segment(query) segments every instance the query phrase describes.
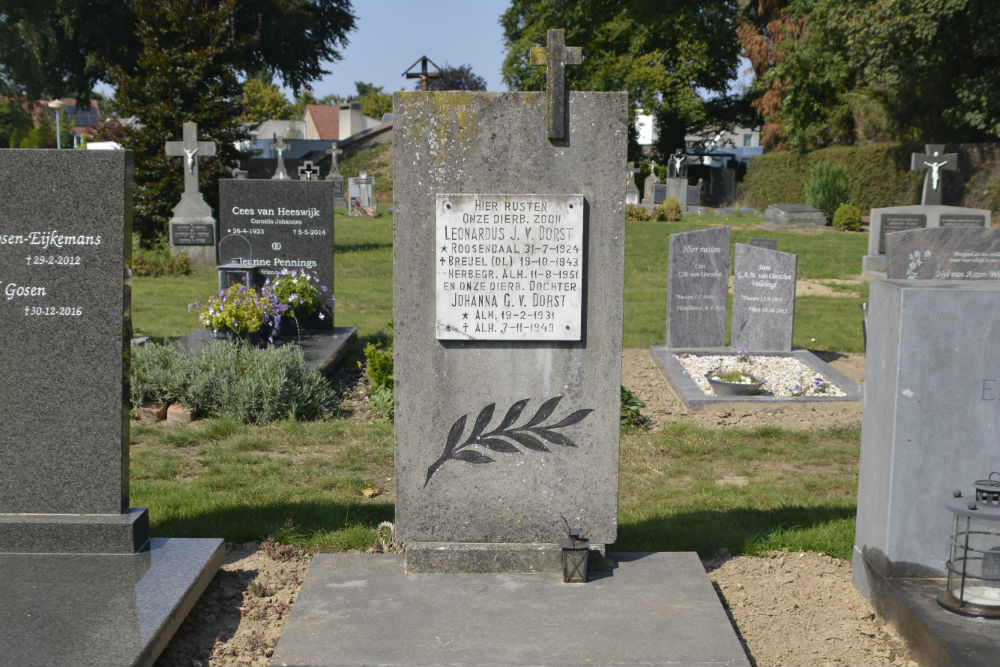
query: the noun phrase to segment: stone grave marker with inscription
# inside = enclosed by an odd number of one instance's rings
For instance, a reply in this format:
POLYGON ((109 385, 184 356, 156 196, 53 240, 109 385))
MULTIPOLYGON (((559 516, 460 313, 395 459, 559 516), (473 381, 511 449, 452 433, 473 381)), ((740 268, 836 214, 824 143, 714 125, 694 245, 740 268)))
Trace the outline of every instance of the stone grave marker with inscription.
POLYGON ((328 183, 324 181, 257 179, 248 180, 224 179, 220 181, 220 223, 222 234, 220 245, 220 263, 225 264, 240 264, 257 267, 261 280, 276 277, 282 269, 307 271, 316 275, 320 284, 333 291, 333 194, 328 183))
POLYGON ((795 229, 823 229, 827 227, 825 218, 823 213, 814 207, 804 204, 784 204, 773 204, 764 209, 765 221, 762 225, 763 228, 776 230, 795 229))
POLYGON ((332 141, 330 148, 325 151, 331 155, 331 167, 325 179, 330 182, 333 189, 334 204, 333 205, 335 210, 344 210, 348 209, 348 204, 344 196, 344 178, 339 170, 338 161, 338 156, 343 154, 343 150, 339 149, 337 141, 332 141))
POLYGON ((906 231, 887 234, 888 279, 917 279, 948 280, 1000 280, 1000 230, 977 227, 953 226, 906 231))
POLYGON ((374 201, 372 195, 375 180, 373 176, 369 176, 366 171, 361 171, 358 176, 348 179, 348 201, 351 216, 369 215, 374 209, 374 201))
POLYGON ((635 177, 639 170, 634 165, 630 161, 628 164, 626 180, 626 204, 637 205, 640 203, 641 194, 638 187, 635 182, 635 177))
POLYGON ((595 546, 613 542, 616 536, 620 369, 621 346, 627 117, 624 93, 569 93, 563 123, 551 122, 545 96, 521 93, 437 93, 397 93, 394 97, 394 288, 396 427, 397 535, 407 543, 406 570, 558 571, 557 540, 567 532, 562 516, 595 546), (508 138, 502 145, 477 139, 501 134, 508 138))
POLYGON ((765 351, 790 351, 792 342, 797 260, 797 255, 744 244, 736 244, 734 250, 734 278, 731 335, 731 346, 744 348, 752 352, 765 351))
POLYGON ((990 227, 991 214, 990 210, 950 206, 930 205, 913 205, 906 206, 871 209, 869 226, 868 253, 862 260, 862 271, 874 276, 883 277, 888 267, 886 255, 886 234, 901 231, 942 227, 990 227))
POLYGON ((173 210, 173 216, 169 222, 169 237, 172 254, 184 253, 192 264, 213 267, 216 263, 216 222, 210 206, 205 202, 199 190, 198 165, 199 158, 215 156, 215 142, 197 140, 197 124, 187 121, 183 125, 183 141, 167 141, 165 148, 166 155, 173 157, 183 157, 184 189, 180 201, 173 210))
POLYGON ((0 374, 6 387, 0 398, 0 564, 0 640, 2 665, 76 666, 83 664, 151 664, 222 563, 225 548, 219 539, 185 540, 150 538, 147 510, 129 507, 129 380, 132 151, 4 150, 0 152, 0 358, 0 374))
POLYGON ((718 347, 725 346, 729 272, 730 227, 725 226, 708 229, 671 234, 669 242, 666 346, 670 348, 695 347, 718 347))
POLYGON ((651 171, 644 181, 643 200, 642 198, 643 203, 652 203, 655 198, 655 186, 659 184, 659 180, 656 174, 655 167, 655 163, 651 163, 651 171))
POLYGON ((772 250, 777 250, 778 243, 776 238, 760 237, 751 237, 749 240, 749 245, 772 250))

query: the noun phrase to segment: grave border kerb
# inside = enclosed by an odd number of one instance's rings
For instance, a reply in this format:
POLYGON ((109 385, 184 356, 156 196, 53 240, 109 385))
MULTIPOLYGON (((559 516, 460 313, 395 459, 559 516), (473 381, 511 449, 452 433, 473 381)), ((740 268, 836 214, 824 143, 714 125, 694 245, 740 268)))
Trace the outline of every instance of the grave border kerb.
POLYGON ((688 411, 699 411, 711 405, 731 403, 756 404, 792 404, 797 403, 863 401, 863 388, 805 348, 796 348, 788 352, 765 352, 766 356, 794 357, 845 392, 847 396, 812 396, 790 397, 762 396, 751 397, 731 396, 710 396, 705 394, 673 356, 676 354, 711 355, 735 355, 739 350, 731 347, 699 348, 670 348, 664 345, 650 345, 649 352, 672 390, 688 411))

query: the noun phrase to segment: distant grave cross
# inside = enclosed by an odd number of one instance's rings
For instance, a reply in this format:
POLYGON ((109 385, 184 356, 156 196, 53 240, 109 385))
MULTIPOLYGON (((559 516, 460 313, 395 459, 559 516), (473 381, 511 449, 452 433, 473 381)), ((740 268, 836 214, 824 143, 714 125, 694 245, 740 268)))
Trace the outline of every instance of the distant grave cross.
POLYGON ((686 156, 682 151, 682 149, 678 148, 673 155, 670 156, 673 168, 673 177, 678 178, 684 176, 682 172, 686 156))
POLYGON ((940 170, 957 171, 957 153, 944 154, 945 145, 925 145, 925 153, 914 153, 911 157, 911 170, 925 172, 921 203, 925 205, 937 205, 942 204, 940 170))
POLYGON ((319 174, 319 169, 315 167, 311 161, 306 160, 298 168, 299 179, 309 181, 313 180, 313 176, 319 174))
POLYGON ((290 178, 287 172, 284 164, 283 155, 284 151, 290 146, 285 143, 283 137, 279 137, 274 143, 274 148, 277 152, 278 156, 277 161, 277 165, 275 173, 272 177, 272 180, 287 180, 290 178))
POLYGON ((549 139, 557 141, 566 139, 566 107, 565 66, 582 64, 582 47, 565 47, 565 29, 548 29, 547 34, 547 45, 543 47, 532 47, 530 54, 531 65, 545 65, 547 85, 547 123, 549 139))
POLYGON ((183 141, 168 141, 165 145, 165 152, 168 156, 185 158, 184 171, 184 193, 198 193, 198 157, 211 157, 215 155, 215 143, 210 141, 198 142, 197 137, 197 124, 193 122, 184 122, 182 134, 183 141))
POLYGON ((333 141, 326 152, 330 154, 331 158, 331 167, 327 178, 330 179, 332 178, 331 174, 339 171, 338 162, 338 156, 343 154, 343 150, 339 149, 337 141, 333 141))
POLYGON ((440 73, 428 72, 428 62, 440 71, 440 68, 425 56, 421 56, 413 65, 404 72, 404 76, 409 79, 421 78, 421 91, 428 91, 428 80, 432 78, 440 78, 440 73), (421 66, 420 72, 410 72, 419 62, 421 66))

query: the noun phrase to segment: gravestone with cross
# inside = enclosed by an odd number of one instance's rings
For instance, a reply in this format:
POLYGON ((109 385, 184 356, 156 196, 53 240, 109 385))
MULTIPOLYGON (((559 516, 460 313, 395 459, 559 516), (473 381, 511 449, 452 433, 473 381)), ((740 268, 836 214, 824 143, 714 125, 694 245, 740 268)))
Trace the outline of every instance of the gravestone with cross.
POLYGON ((278 137, 276 141, 273 143, 273 147, 277 155, 277 162, 275 172, 271 180, 289 180, 290 178, 285 167, 283 154, 289 147, 289 145, 285 143, 283 137, 278 137))
POLYGON ((655 186, 659 184, 659 180, 656 174, 655 163, 650 164, 651 169, 650 173, 646 178, 644 182, 643 198, 642 199, 643 203, 652 203, 654 199, 655 186))
POLYGON ((921 201, 921 205, 942 205, 942 192, 943 186, 942 171, 957 171, 957 153, 944 154, 945 145, 925 145, 925 153, 915 153, 911 155, 911 171, 925 171, 921 201))
POLYGON ((326 152, 330 154, 331 158, 331 165, 326 180, 331 182, 334 200, 333 205, 335 210, 344 210, 348 208, 348 203, 344 196, 344 178, 339 170, 338 161, 338 156, 344 153, 339 147, 337 141, 333 141, 326 152))
POLYGON ((375 181, 374 176, 369 176, 366 171, 361 171, 358 177, 349 178, 348 189, 348 197, 349 201, 350 215, 355 216, 365 216, 373 214, 375 211, 376 203, 372 194, 375 181))
POLYGON ((215 142, 197 140, 197 125, 193 122, 184 122, 183 127, 182 141, 168 141, 165 145, 165 154, 172 157, 183 157, 184 190, 169 222, 169 235, 172 254, 185 253, 191 263, 206 266, 216 266, 216 222, 211 208, 204 200, 199 190, 198 167, 198 158, 215 156, 215 142))
POLYGON ((439 72, 432 72, 428 70, 428 64, 433 65, 436 69, 440 70, 437 65, 432 62, 427 56, 422 56, 402 74, 408 79, 414 79, 419 78, 421 81, 420 87, 422 91, 428 91, 428 80, 441 77, 439 72), (419 63, 421 67, 419 72, 413 72, 412 70, 419 63))
POLYGON ((548 93, 397 93, 394 97, 394 288, 396 425, 397 533, 406 543, 407 571, 493 567, 510 571, 559 568, 556 541, 567 532, 561 515, 594 544, 614 542, 616 529, 627 123, 626 93, 567 92, 562 79, 565 65, 580 62, 580 50, 563 46, 563 31, 548 31, 548 93), (491 553, 476 549, 474 543, 494 543, 491 553))
POLYGON ((687 174, 686 156, 682 149, 678 148, 670 157, 668 168, 669 176, 671 178, 686 178, 687 174))
POLYGON ((640 192, 635 182, 635 177, 639 170, 635 167, 633 163, 629 162, 627 165, 626 186, 626 203, 632 205, 638 205, 640 202, 640 192))
POLYGON ((237 167, 232 169, 232 177, 235 179, 242 179, 244 180, 248 178, 248 171, 237 167))
POLYGON ((319 171, 318 167, 314 166, 313 162, 309 160, 306 160, 298 167, 297 172, 300 180, 312 181, 318 179, 319 171))

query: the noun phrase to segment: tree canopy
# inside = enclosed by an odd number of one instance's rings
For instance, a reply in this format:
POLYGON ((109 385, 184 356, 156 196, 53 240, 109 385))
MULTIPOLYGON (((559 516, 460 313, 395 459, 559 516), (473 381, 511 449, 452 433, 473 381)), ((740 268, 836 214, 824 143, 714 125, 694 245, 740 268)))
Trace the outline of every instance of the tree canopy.
MULTIPOLYGON (((428 78, 428 91, 449 91, 453 90, 476 91, 486 90, 486 80, 473 73, 470 65, 466 64, 456 67, 446 63, 438 70, 438 77, 428 78)), ((421 90, 422 82, 418 80, 415 85, 415 90, 421 90)))
POLYGON ((925 143, 981 141, 1000 138, 1000 84, 992 74, 1000 63, 1000 17, 992 0, 758 0, 747 9, 740 31, 741 46, 755 68, 754 105, 764 120, 765 145, 805 150, 831 145, 893 140, 925 143))
MULTIPOLYGON (((134 76, 143 45, 136 29, 142 0, 5 0, 0 17, 0 80, 8 92, 33 98, 71 95, 86 100, 97 82, 110 82, 110 71, 117 70, 134 76)), ((232 65, 240 72, 248 73, 268 69, 276 73, 285 85, 297 91, 328 72, 322 63, 339 61, 349 33, 356 26, 350 0, 240 0, 233 4, 220 0, 199 0, 190 5, 190 12, 199 13, 216 9, 224 4, 232 8, 229 26, 233 42, 242 45, 232 65)))
POLYGON ((507 52, 503 68, 503 80, 514 90, 539 90, 545 87, 545 69, 530 65, 529 48, 545 43, 548 28, 565 28, 567 45, 583 47, 583 64, 566 68, 567 88, 579 90, 627 90, 632 106, 657 115, 660 132, 659 152, 668 154, 683 143, 684 132, 712 125, 726 114, 726 93, 730 81, 736 77, 738 46, 736 36, 739 14, 736 0, 675 0, 667 5, 660 0, 579 0, 573 3, 556 0, 514 0, 501 17, 507 52), (714 108, 705 100, 715 97, 714 108))

